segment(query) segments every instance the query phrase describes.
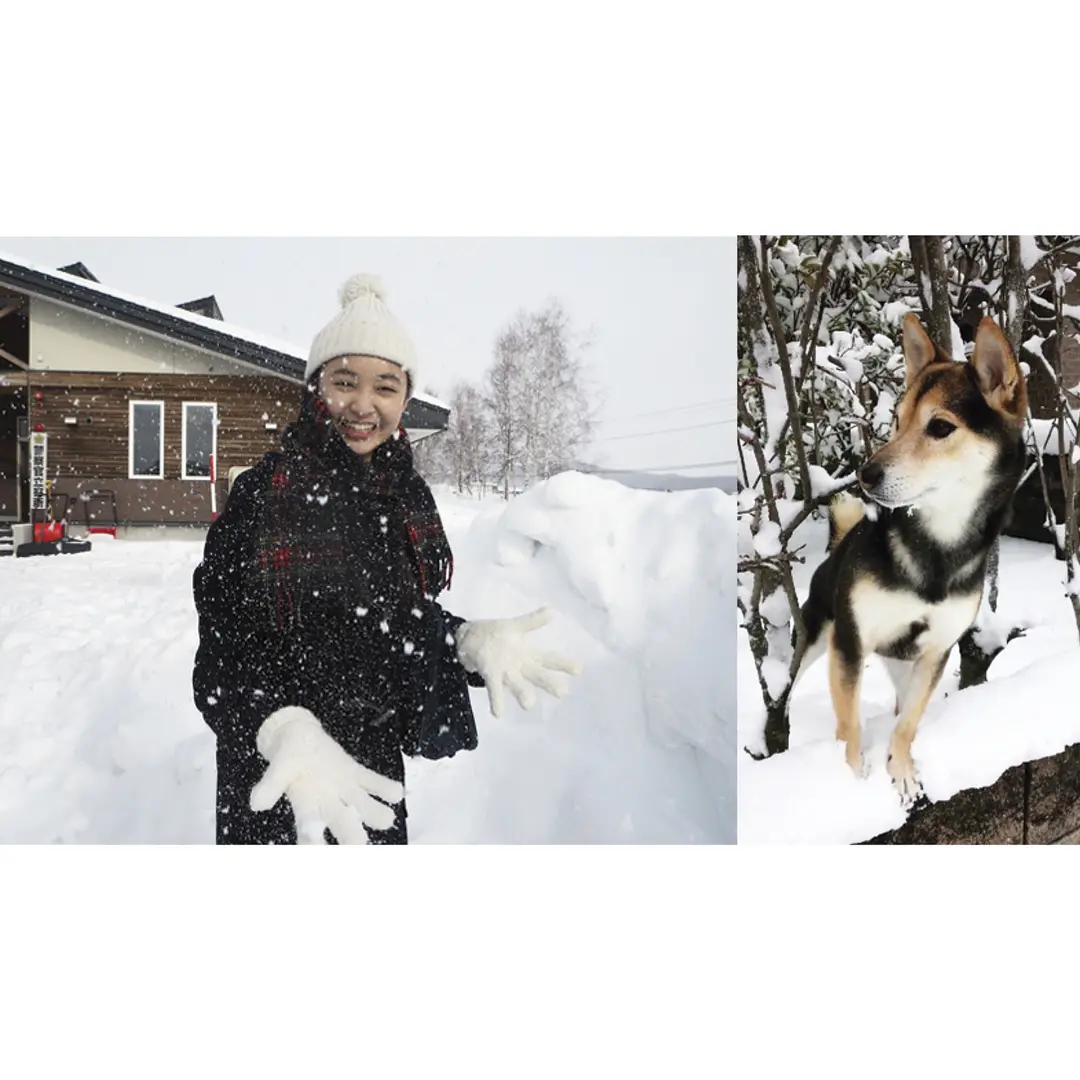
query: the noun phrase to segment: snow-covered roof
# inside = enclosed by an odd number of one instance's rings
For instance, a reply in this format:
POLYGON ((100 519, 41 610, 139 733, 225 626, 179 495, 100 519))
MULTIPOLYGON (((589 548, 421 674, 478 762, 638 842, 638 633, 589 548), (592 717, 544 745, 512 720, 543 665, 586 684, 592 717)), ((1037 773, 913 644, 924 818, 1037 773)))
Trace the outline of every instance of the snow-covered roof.
MULTIPOLYGON (((175 306, 155 302, 63 271, 42 267, 0 251, 0 282, 7 282, 16 289, 85 310, 236 359, 252 363, 298 383, 302 381, 308 353, 293 344, 175 306)), ((412 400, 449 412, 449 407, 434 396, 416 393, 412 400)))

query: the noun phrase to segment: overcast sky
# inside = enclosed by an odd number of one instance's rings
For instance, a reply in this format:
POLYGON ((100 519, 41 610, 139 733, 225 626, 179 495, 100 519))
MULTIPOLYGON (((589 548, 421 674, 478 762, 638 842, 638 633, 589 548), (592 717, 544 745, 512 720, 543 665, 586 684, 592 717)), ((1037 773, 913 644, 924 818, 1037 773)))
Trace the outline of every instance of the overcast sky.
POLYGON ((378 273, 383 279, 389 305, 414 338, 424 370, 423 383, 444 395, 458 378, 479 381, 491 359, 494 336, 519 308, 536 308, 550 298, 560 298, 577 328, 591 330, 595 343, 586 354, 590 373, 603 398, 602 425, 586 457, 612 468, 675 469, 693 475, 734 472, 735 286, 735 240, 729 237, 706 239, 394 239, 0 238, 0 251, 51 269, 80 260, 106 285, 161 303, 177 303, 215 294, 226 322, 277 337, 306 350, 314 334, 337 310, 337 287, 354 272, 378 273))

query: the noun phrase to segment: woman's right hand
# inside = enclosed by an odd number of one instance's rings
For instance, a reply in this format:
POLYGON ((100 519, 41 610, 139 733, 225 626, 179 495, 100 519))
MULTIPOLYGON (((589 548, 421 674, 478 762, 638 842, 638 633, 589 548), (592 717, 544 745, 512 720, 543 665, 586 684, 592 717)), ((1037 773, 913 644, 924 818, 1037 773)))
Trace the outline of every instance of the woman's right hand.
POLYGON ((396 818, 391 805, 404 799, 404 786, 357 763, 323 728, 320 722, 308 709, 289 705, 274 712, 260 727, 256 741, 257 748, 270 765, 251 793, 250 806, 255 812, 270 810, 283 795, 288 799, 295 818, 298 844, 325 844, 324 830, 329 829, 339 844, 364 844, 369 842, 365 827, 381 831, 392 827, 396 818))

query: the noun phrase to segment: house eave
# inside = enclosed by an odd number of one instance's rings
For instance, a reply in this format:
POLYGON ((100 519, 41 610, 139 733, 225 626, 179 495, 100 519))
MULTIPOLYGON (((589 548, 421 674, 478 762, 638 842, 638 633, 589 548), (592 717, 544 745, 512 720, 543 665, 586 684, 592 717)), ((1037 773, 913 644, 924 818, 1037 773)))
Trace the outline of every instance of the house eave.
POLYGON ((157 311, 121 297, 112 296, 76 282, 0 259, 0 278, 14 289, 43 299, 67 305, 122 322, 127 325, 202 349, 233 360, 252 364, 297 383, 302 383, 305 365, 302 359, 165 312, 157 311))
MULTIPOLYGON (((117 296, 69 275, 49 272, 0 257, 0 282, 14 291, 81 310, 169 340, 180 342, 256 370, 272 374, 299 385, 304 381, 305 359, 185 317, 188 313, 174 315, 123 296, 117 296)), ((407 428, 446 430, 451 409, 443 403, 425 396, 416 396, 410 402, 402 418, 407 428)))

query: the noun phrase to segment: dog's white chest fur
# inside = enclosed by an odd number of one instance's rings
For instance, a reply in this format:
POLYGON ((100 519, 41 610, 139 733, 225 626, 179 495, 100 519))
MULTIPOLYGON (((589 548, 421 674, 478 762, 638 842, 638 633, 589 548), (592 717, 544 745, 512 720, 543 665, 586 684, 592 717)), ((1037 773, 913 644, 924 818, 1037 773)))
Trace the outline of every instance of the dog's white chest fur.
POLYGON ((865 653, 877 652, 909 634, 913 624, 925 623, 926 627, 914 641, 917 652, 943 652, 951 648, 972 624, 977 614, 981 597, 981 589, 967 595, 948 598, 938 603, 928 603, 913 593, 900 590, 886 590, 870 579, 863 579, 853 587, 851 596, 860 642, 865 653))

